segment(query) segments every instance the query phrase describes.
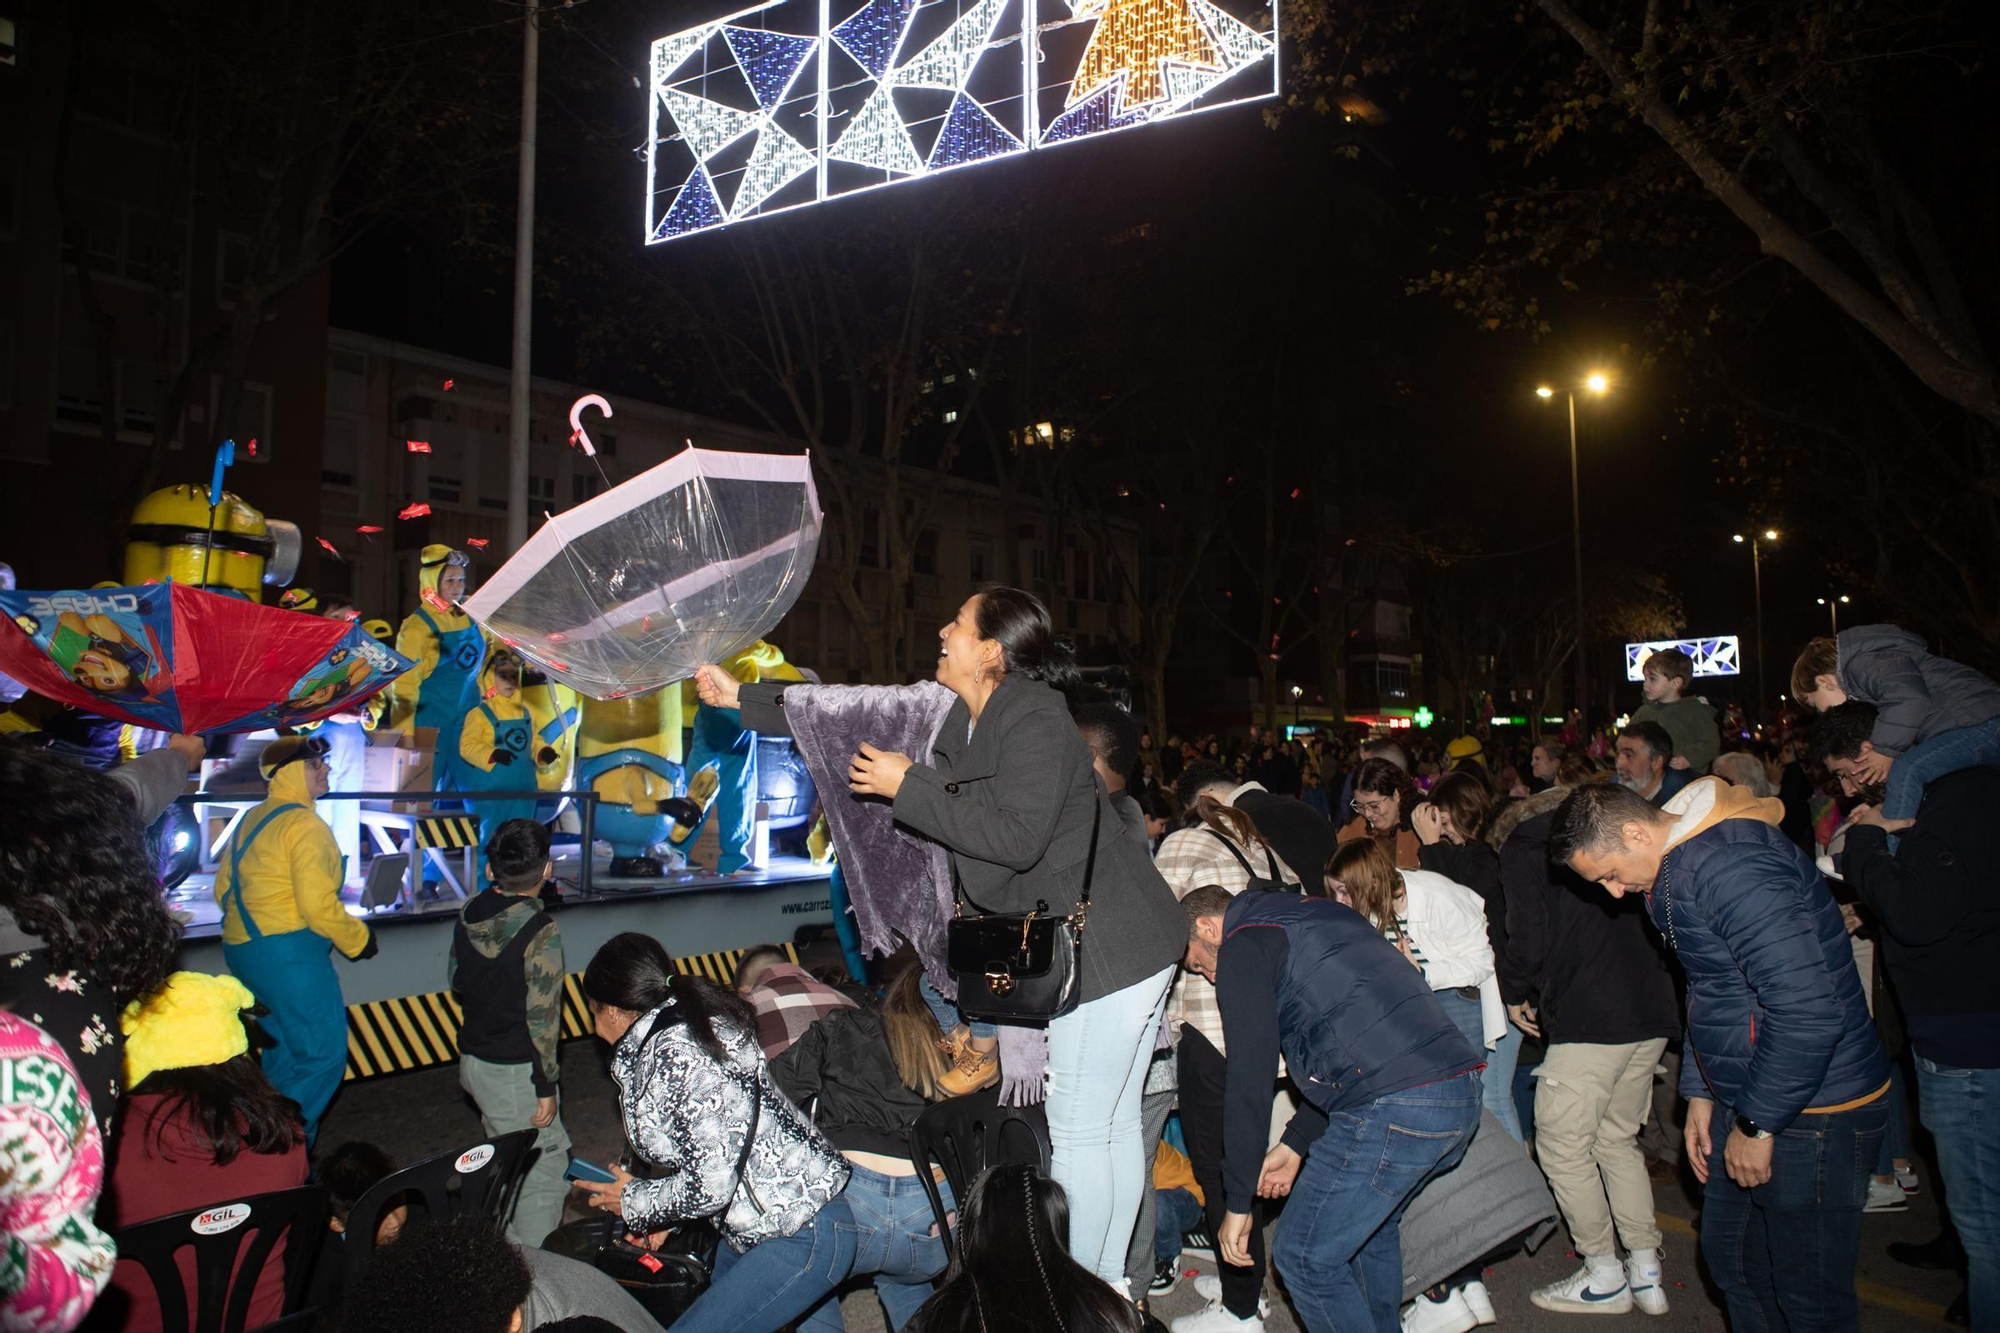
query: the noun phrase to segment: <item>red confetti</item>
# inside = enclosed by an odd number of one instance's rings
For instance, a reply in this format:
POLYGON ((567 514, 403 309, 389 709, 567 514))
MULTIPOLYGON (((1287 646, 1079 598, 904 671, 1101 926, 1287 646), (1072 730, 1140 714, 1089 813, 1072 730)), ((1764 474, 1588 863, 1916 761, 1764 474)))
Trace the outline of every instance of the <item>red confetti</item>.
POLYGON ((578 444, 584 433, 580 428, 572 432, 569 437, 568 443, 573 447, 578 444))
POLYGON ((1684 1289, 1685 1283, 1677 1280, 1674 1284, 1677 1289, 1684 1289))
POLYGON ((420 600, 439 610, 450 610, 451 607, 435 589, 425 588, 420 591, 420 600))
POLYGON ((442 391, 449 392, 454 391, 455 380, 451 378, 445 378, 442 383, 442 391))
POLYGON ((257 454, 258 441, 256 437, 253 437, 248 440, 246 447, 248 457, 252 459, 256 458, 257 454))
POLYGON ((1301 488, 1296 488, 1296 487, 1291 490, 1289 498, 1296 500, 1301 496, 1301 488))
POLYGON ((365 535, 375 535, 384 532, 384 527, 377 525, 360 525, 355 530, 360 534, 365 535))
MULTIPOLYGON (((557 659, 551 658, 548 663, 551 668, 560 671, 566 671, 570 669, 568 664, 557 659)), ((612 698, 622 697, 622 695, 613 694, 612 698)))
POLYGON ((409 520, 430 515, 432 511, 431 506, 426 502, 416 502, 399 511, 398 518, 404 520, 409 520))
POLYGON ((343 559, 335 546, 329 541, 323 537, 316 537, 317 544, 337 559, 343 559))
POLYGON ((406 451, 412 454, 429 454, 433 451, 429 441, 410 439, 406 441, 406 451))
POLYGON ((490 539, 482 538, 470 538, 465 540, 465 544, 476 549, 485 549, 490 543, 490 539))

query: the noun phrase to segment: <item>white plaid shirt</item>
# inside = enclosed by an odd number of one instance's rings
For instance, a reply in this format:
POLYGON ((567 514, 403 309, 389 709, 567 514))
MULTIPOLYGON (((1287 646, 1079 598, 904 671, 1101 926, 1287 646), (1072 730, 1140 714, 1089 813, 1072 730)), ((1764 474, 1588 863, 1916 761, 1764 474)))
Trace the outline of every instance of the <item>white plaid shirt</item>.
MULTIPOLYGON (((1249 874, 1218 835, 1203 824, 1169 833, 1154 856, 1156 867, 1179 899, 1195 888, 1215 884, 1234 894, 1248 886, 1249 874)), ((1225 1052, 1222 1024, 1213 984, 1199 975, 1183 971, 1175 984, 1169 1003, 1169 1020, 1194 1026, 1221 1052, 1225 1052)), ((1275 851, 1267 848, 1244 848, 1230 841, 1261 876, 1270 876, 1269 863, 1275 863, 1280 880, 1296 884, 1298 877, 1275 851)))

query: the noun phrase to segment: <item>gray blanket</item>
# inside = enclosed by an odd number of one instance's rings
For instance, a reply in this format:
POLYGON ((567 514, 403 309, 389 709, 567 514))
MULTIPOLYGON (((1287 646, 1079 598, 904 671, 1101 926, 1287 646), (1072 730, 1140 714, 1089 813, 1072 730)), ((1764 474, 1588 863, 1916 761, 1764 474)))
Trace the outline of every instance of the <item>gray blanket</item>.
POLYGON ((1459 1165, 1426 1184, 1411 1202, 1400 1223, 1406 1300, 1513 1240, 1525 1237, 1528 1250, 1536 1249, 1555 1227, 1559 1212, 1539 1168, 1489 1113, 1483 1112, 1480 1126, 1459 1165))

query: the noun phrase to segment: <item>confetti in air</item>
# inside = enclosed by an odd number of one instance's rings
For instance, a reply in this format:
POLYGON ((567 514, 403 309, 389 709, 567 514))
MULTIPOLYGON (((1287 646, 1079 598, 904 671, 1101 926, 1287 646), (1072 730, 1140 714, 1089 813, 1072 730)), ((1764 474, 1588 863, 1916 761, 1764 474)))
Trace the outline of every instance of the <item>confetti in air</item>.
POLYGON ((409 520, 430 515, 432 511, 431 506, 426 502, 416 502, 399 511, 398 518, 404 520, 409 520))
POLYGON ((414 454, 429 454, 433 451, 429 441, 411 439, 406 441, 407 452, 414 454))
POLYGON ((335 558, 344 562, 344 558, 333 544, 324 537, 316 537, 317 544, 335 558))

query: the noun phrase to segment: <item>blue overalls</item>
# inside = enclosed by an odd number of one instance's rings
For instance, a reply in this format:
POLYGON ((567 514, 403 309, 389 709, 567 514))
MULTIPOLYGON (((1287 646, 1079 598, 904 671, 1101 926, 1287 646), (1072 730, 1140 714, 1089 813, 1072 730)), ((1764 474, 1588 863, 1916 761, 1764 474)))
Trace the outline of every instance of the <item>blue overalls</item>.
MULTIPOLYGON (((502 722, 484 699, 476 705, 492 727, 494 748, 517 756, 513 764, 496 764, 489 772, 458 758, 458 786, 469 794, 484 791, 528 791, 536 789, 535 765, 530 751, 532 722, 527 715, 502 722)), ((533 800, 482 800, 467 802, 480 818, 480 846, 475 858, 474 883, 467 888, 476 893, 485 886, 485 846, 501 823, 514 818, 535 818, 537 802, 533 800)))
MULTIPOLYGON (((718 765, 720 785, 707 816, 716 826, 719 848, 717 871, 728 874, 750 865, 758 791, 757 733, 742 727, 740 710, 715 708, 705 704, 698 706, 692 730, 692 745, 687 768, 692 774, 714 762, 718 765)), ((700 835, 699 828, 688 838, 690 846, 700 835)))
POLYGON ((456 785, 455 776, 459 769, 456 759, 463 720, 477 694, 477 679, 486 654, 483 635, 476 623, 470 623, 463 629, 443 632, 428 612, 420 607, 416 613, 439 640, 439 658, 433 670, 421 683, 414 720, 416 726, 437 729, 437 746, 433 761, 434 787, 440 791, 456 785))
POLYGON ((343 993, 331 958, 332 942, 308 928, 268 936, 261 931, 243 900, 241 870, 244 853, 277 815, 306 807, 287 803, 268 812, 249 832, 234 839, 230 857, 231 884, 222 901, 225 919, 232 899, 249 941, 242 944, 223 943, 223 955, 230 970, 269 1011, 257 1021, 275 1044, 261 1054, 264 1074, 277 1091, 299 1103, 304 1116, 308 1146, 313 1142, 320 1120, 342 1082, 346 1058, 347 1030, 343 993))

